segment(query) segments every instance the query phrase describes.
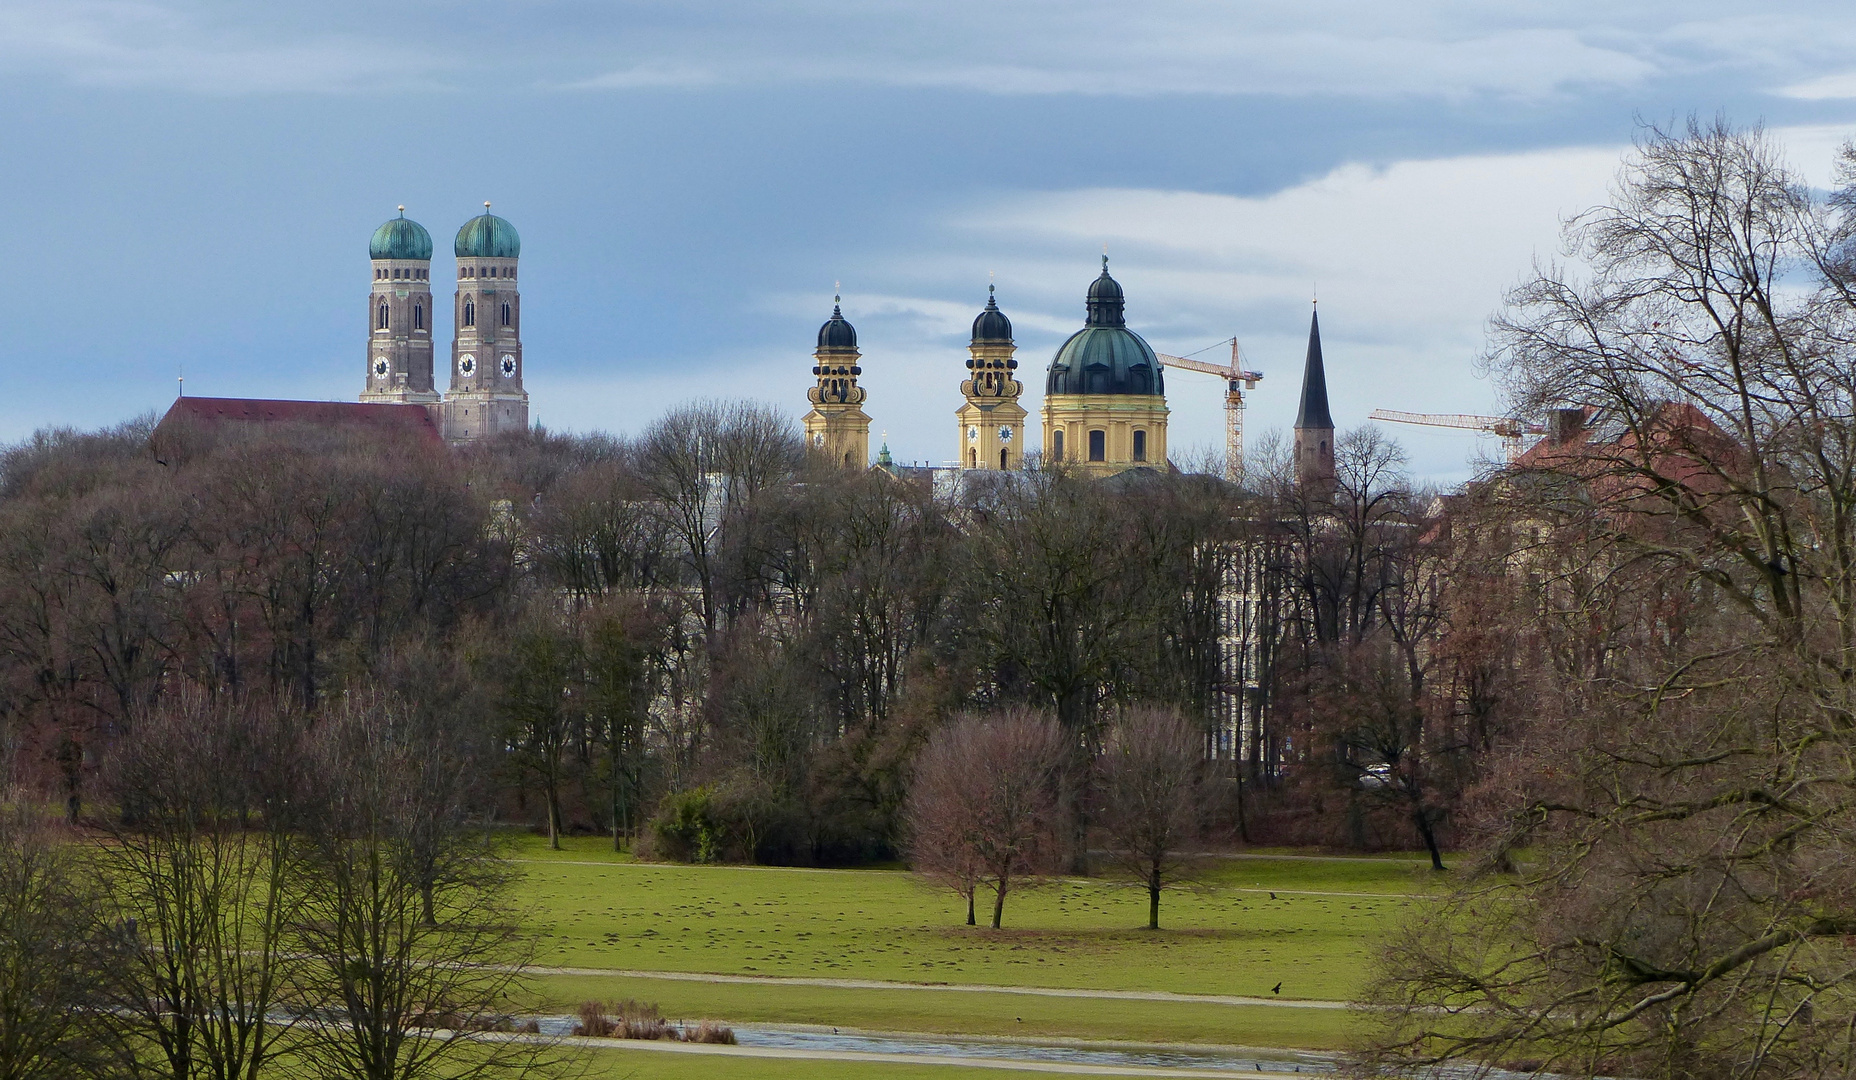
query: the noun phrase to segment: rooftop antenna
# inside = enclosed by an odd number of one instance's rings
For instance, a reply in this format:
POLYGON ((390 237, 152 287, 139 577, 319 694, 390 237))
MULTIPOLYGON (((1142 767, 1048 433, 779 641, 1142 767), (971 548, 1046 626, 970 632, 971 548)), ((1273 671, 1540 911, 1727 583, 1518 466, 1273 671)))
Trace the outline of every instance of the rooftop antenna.
POLYGON ((177 368, 177 381, 179 388, 178 397, 184 398, 184 366, 177 368))

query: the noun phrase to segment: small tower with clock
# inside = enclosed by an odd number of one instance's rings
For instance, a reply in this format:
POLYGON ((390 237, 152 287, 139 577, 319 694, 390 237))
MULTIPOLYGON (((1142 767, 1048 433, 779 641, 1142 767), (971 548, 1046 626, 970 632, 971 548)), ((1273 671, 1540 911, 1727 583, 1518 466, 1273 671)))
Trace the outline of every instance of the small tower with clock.
POLYGON ((457 288, 454 309, 454 332, 449 389, 443 404, 441 427, 446 440, 455 443, 475 442, 502 432, 528 429, 528 396, 524 388, 518 277, 520 238, 511 223, 488 212, 491 203, 485 202, 485 213, 471 219, 458 232, 454 245, 457 264, 457 288))
POLYGON ((377 227, 369 243, 373 278, 368 303, 367 373, 360 401, 369 403, 432 404, 441 399, 434 385, 434 353, 431 329, 432 303, 429 274, 433 245, 429 232, 416 222, 406 218, 401 205, 399 216, 377 227))
POLYGON ((803 420, 806 443, 812 452, 841 467, 863 469, 869 464, 868 442, 870 419, 861 408, 867 393, 858 384, 861 368, 855 330, 842 315, 839 297, 834 296, 834 315, 819 330, 813 370, 817 384, 807 392, 812 407, 803 420))
POLYGON ((1015 469, 1022 465, 1026 411, 1017 401, 1024 387, 1015 377, 1017 366, 1011 323, 998 308, 991 285, 987 305, 973 323, 967 366, 969 373, 960 388, 966 400, 957 413, 959 429, 959 460, 962 470, 991 469, 1015 469))

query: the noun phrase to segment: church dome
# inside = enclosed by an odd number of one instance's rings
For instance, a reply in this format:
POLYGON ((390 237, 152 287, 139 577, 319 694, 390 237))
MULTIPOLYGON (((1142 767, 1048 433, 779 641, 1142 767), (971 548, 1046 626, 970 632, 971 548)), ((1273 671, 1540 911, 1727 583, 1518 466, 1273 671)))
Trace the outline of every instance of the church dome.
POLYGON ((460 228, 454 244, 455 255, 459 258, 518 258, 520 253, 520 238, 513 226, 506 220, 488 213, 486 204, 486 213, 471 219, 460 228))
POLYGON ((370 241, 370 258, 377 260, 430 260, 433 250, 433 242, 427 230, 417 223, 404 217, 403 206, 400 217, 385 222, 374 231, 370 241))
POLYGON ((971 343, 978 344, 984 342, 1012 342, 1012 329, 1010 321, 998 308, 990 285, 987 305, 975 320, 972 327, 971 343))
POLYGON ((838 298, 834 296, 834 311, 832 317, 821 326, 818 335, 818 350, 853 350, 857 348, 856 333, 853 326, 843 318, 838 302, 838 298))
POLYGON ((1047 374, 1046 394, 1069 394, 1162 395, 1164 391, 1162 368, 1154 350, 1136 333, 1126 328, 1122 288, 1108 273, 1105 256, 1101 275, 1091 284, 1087 296, 1088 317, 1084 327, 1064 342, 1054 357, 1047 374))

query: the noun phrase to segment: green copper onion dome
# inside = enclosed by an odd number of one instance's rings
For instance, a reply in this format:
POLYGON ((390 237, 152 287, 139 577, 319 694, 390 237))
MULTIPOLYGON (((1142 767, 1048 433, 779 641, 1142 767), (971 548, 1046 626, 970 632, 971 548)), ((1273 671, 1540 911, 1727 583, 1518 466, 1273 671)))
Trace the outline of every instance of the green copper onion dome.
POLYGON ((400 217, 385 222, 374 231, 370 241, 370 258, 377 260, 430 260, 433 252, 433 241, 425 228, 404 216, 404 207, 400 207, 400 217))
POLYGON ((1047 372, 1046 394, 1078 394, 1159 395, 1164 393, 1162 367, 1154 351, 1142 337, 1125 327, 1124 296, 1120 285, 1109 275, 1105 255, 1101 274, 1088 289, 1086 325, 1060 346, 1047 372))
POLYGON ((457 235, 454 246, 455 255, 460 258, 518 258, 520 253, 520 237, 508 221, 487 212, 490 204, 485 202, 486 212, 466 222, 457 235))

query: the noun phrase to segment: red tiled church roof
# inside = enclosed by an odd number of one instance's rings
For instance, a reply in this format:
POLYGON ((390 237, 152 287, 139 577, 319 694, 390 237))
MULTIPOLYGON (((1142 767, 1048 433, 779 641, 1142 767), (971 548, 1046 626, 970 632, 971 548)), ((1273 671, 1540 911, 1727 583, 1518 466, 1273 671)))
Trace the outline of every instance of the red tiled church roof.
POLYGON ((232 423, 270 424, 275 423, 296 423, 328 428, 355 428, 411 434, 438 443, 443 441, 427 407, 416 404, 406 404, 182 397, 176 400, 159 425, 163 427, 179 422, 213 425, 232 423))

